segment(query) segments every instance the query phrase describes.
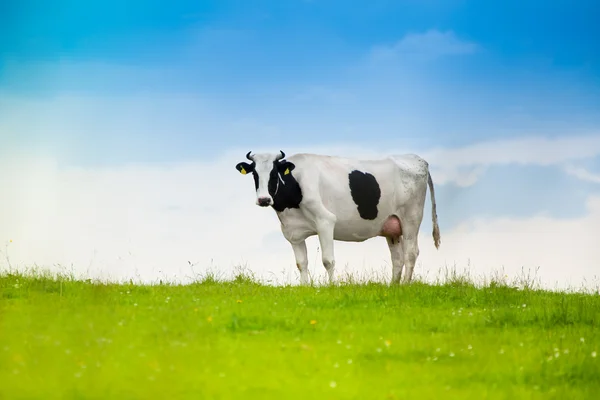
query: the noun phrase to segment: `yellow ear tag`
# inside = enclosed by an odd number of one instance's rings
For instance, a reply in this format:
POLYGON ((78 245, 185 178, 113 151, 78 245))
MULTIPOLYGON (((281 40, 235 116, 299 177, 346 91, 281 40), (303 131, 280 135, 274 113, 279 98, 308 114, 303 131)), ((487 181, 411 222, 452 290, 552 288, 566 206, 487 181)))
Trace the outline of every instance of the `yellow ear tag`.
POLYGON ((284 175, 288 175, 290 172, 289 168, 287 168, 284 173, 284 175))
POLYGON ((247 172, 242 166, 240 173, 241 171, 241 174, 245 174, 243 175, 247 174, 247 172))

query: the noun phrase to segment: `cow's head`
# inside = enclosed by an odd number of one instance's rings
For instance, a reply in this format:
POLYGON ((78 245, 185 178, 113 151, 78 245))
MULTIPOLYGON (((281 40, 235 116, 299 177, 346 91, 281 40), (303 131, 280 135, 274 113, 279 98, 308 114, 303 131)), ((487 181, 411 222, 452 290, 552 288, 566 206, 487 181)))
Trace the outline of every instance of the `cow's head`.
POLYGON ((263 207, 272 206, 274 203, 274 198, 280 189, 280 185, 286 184, 282 176, 288 175, 294 168, 294 164, 285 160, 285 153, 281 150, 279 154, 274 154, 264 153, 251 155, 251 151, 247 153, 246 158, 253 162, 249 164, 245 162, 241 162, 236 165, 236 169, 243 174, 252 173, 254 179, 257 197, 256 204, 263 207))

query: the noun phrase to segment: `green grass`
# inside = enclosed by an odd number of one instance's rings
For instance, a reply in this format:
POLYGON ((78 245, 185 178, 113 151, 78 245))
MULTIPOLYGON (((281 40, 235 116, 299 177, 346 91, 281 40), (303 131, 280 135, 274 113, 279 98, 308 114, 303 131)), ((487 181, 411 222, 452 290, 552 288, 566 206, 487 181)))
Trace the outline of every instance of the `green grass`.
POLYGON ((495 283, 480 288, 460 280, 434 286, 421 283, 396 287, 373 283, 312 287, 277 287, 261 285, 243 277, 227 282, 210 279, 186 286, 164 285, 104 284, 50 276, 28 276, 5 273, 0 276, 0 399, 64 398, 91 399, 204 399, 318 399, 393 399, 416 398, 496 399, 517 398, 596 399, 600 390, 600 358, 593 355, 600 350, 600 297, 596 294, 560 293, 529 289, 521 290, 495 283))

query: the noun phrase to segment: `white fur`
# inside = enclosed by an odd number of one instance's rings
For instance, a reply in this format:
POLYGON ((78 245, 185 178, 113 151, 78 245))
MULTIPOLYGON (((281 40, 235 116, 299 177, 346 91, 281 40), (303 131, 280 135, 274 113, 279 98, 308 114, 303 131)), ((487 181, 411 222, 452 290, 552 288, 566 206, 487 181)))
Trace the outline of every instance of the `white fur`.
POLYGON ((273 168, 273 162, 275 159, 275 155, 271 154, 257 154, 253 155, 253 159, 256 164, 255 166, 255 170, 257 173, 259 178, 259 182, 258 187, 256 191, 257 196, 256 203, 258 206, 258 200, 261 198, 267 198, 273 201, 268 191, 268 184, 270 177, 270 173, 273 168))
MULTIPOLYGON (((310 154, 296 154, 286 159, 297 166, 292 173, 302 189, 303 198, 299 209, 286 209, 282 212, 277 212, 283 235, 291 244, 300 274, 301 284, 308 284, 308 261, 305 239, 318 234, 322 255, 322 262, 328 273, 330 282, 334 281, 335 260, 334 253, 334 240, 360 242, 381 235, 381 230, 387 218, 394 215, 400 219, 403 235, 398 241, 386 238, 390 250, 393 267, 393 283, 400 281, 404 264, 406 268, 403 283, 410 283, 419 249, 417 239, 423 216, 428 181, 429 167, 426 161, 414 154, 399 155, 377 160, 362 160, 310 154), (348 174, 354 170, 367 172, 375 176, 381 190, 381 196, 378 206, 378 214, 375 220, 367 220, 360 217, 350 192, 348 174)), ((253 156, 259 176, 259 186, 256 197, 269 196, 267 185, 275 154, 258 154, 253 156)), ((432 216, 436 229, 435 200, 432 195, 432 216)))

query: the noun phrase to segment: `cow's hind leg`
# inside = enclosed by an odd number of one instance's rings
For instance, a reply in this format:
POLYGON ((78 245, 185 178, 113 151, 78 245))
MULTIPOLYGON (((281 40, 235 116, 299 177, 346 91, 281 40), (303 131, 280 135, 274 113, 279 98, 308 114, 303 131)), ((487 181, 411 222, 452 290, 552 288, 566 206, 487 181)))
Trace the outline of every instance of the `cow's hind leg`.
POLYGON ((295 242, 290 242, 294 253, 297 267, 300 273, 300 281, 301 285, 306 285, 309 283, 308 268, 308 264, 307 249, 305 240, 295 242))
POLYGON ((402 237, 386 237, 386 240, 389 247, 393 269, 392 270, 392 284, 399 284, 402 274, 402 269, 405 263, 404 256, 403 245, 403 241, 402 237))
POLYGON ((413 272, 416 261, 419 254, 418 237, 419 223, 411 222, 403 225, 403 238, 404 262, 405 268, 404 275, 402 279, 402 283, 411 283, 413 272))

